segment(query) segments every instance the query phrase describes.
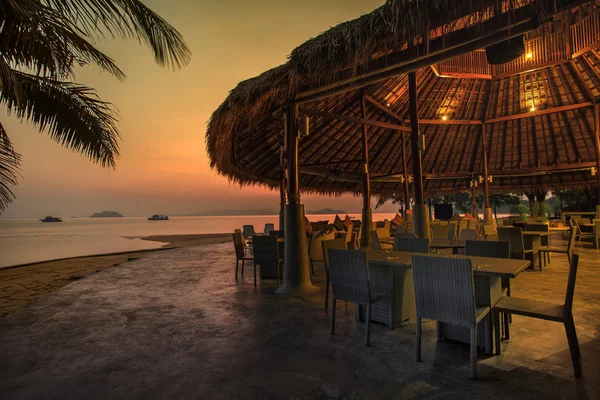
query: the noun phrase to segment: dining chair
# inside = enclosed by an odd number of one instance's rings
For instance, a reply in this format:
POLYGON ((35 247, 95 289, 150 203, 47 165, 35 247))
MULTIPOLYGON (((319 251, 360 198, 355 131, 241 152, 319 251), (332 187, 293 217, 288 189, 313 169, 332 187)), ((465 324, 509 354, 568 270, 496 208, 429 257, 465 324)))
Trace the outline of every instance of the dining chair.
POLYGON ((282 230, 271 230, 269 234, 272 235, 276 236, 283 239, 284 237, 284 231, 282 230))
POLYGON ((402 233, 397 233, 395 236, 395 238, 417 238, 417 236, 415 233, 411 233, 406 232, 402 233))
MULTIPOLYGON (((565 300, 564 304, 559 304, 534 300, 512 297, 504 297, 499 300, 494 307, 494 319, 497 325, 499 319, 498 313, 509 313, 534 318, 557 322, 561 322, 564 324, 572 362, 575 376, 581 376, 581 355, 572 312, 572 307, 579 259, 579 255, 573 254, 571 259, 565 300)), ((499 332, 496 332, 496 353, 501 354, 499 332)), ((414 261, 413 263, 413 274, 414 272, 414 261)))
POLYGON ((595 219, 593 220, 594 226, 594 248, 596 249, 600 249, 600 219, 595 219))
POLYGON ((465 229, 461 231, 459 238, 460 241, 472 240, 476 240, 477 238, 477 232, 473 229, 465 229))
MULTIPOLYGON (((510 259, 510 246, 509 242, 501 241, 475 241, 467 240, 465 246, 465 255, 484 257, 501 258, 510 259)), ((509 325, 512 321, 512 317, 506 314, 502 314, 502 325, 505 339, 509 339, 509 325)), ((506 296, 511 296, 510 284, 511 278, 501 278, 501 282, 502 294, 506 296)))
POLYGON ((242 267, 241 274, 243 277, 244 269, 244 264, 246 260, 250 261, 253 260, 253 257, 245 254, 244 244, 244 240, 241 232, 234 232, 232 235, 234 247, 236 258, 236 265, 235 280, 237 280, 238 275, 239 261, 242 260, 242 267))
POLYGON ((429 239, 425 238, 422 239, 418 238, 409 238, 395 237, 394 250, 397 251, 413 252, 418 253, 429 253, 430 247, 430 243, 429 239))
POLYGON ((489 224, 491 225, 483 225, 483 232, 484 236, 487 236, 489 234, 497 233, 496 232, 496 230, 493 225, 489 224))
POLYGON ((524 243, 522 231, 521 227, 499 227, 498 230, 499 240, 509 242, 510 244, 511 258, 525 259, 525 255, 529 253, 533 254, 533 249, 524 249, 524 243))
POLYGON ((254 261, 254 286, 256 286, 256 266, 260 266, 261 278, 264 277, 266 272, 276 270, 277 282, 277 286, 279 283, 283 269, 283 258, 280 257, 277 236, 273 235, 261 235, 253 237, 254 261))
POLYGON ((540 271, 542 268, 542 258, 544 261, 544 267, 546 258, 541 256, 542 254, 551 253, 555 253, 566 254, 569 262, 571 262, 573 251, 575 246, 576 236, 576 231, 574 227, 571 227, 569 235, 568 244, 566 248, 562 247, 543 247, 538 250, 539 252, 538 254, 540 266, 540 271))
POLYGON ((444 225, 438 225, 440 224, 436 225, 432 225, 430 229, 431 229, 431 235, 432 239, 447 239, 448 237, 448 227, 444 225))
POLYGON ((373 231, 371 232, 371 236, 372 248, 375 250, 383 250, 382 246, 386 246, 387 249, 392 249, 393 245, 389 243, 381 243, 378 236, 377 231, 373 231))
POLYGON ((330 269, 329 256, 328 249, 335 249, 346 250, 347 246, 344 238, 339 238, 337 239, 325 240, 321 242, 326 276, 326 285, 325 304, 324 306, 326 310, 328 307, 329 295, 331 278, 330 269))
POLYGON ((243 231, 242 233, 245 238, 253 237, 256 236, 256 233, 253 225, 243 225, 243 231))
POLYGON ((456 238, 457 228, 457 224, 454 222, 449 222, 448 225, 447 239, 450 240, 455 240, 456 238))
POLYGON ((589 232, 582 230, 580 224, 586 222, 580 222, 581 218, 579 219, 573 219, 573 218, 569 221, 571 221, 571 225, 575 227, 577 231, 577 241, 581 241, 581 238, 585 237, 586 238, 591 238, 595 239, 595 235, 594 232, 589 232))
POLYGON ((412 265, 416 312, 416 361, 421 362, 421 318, 431 319, 436 321, 450 324, 469 329, 470 333, 470 378, 476 378, 477 345, 478 338, 477 325, 482 319, 486 319, 486 327, 491 333, 491 322, 490 307, 480 307, 476 306, 472 266, 471 260, 465 259, 412 255, 412 265))
POLYGON ((457 236, 460 236, 460 234, 464 229, 468 229, 469 225, 469 221, 467 220, 460 220, 458 225, 458 229, 457 236))
POLYGON ((499 237, 497 233, 490 233, 485 236, 485 241, 498 241, 499 239, 499 237))
POLYGON ((371 305, 388 297, 393 294, 393 288, 387 287, 385 288, 371 285, 369 277, 369 270, 366 252, 362 251, 351 250, 329 249, 328 254, 330 267, 332 294, 332 306, 330 332, 331 336, 335 333, 336 300, 343 300, 366 306, 365 346, 370 346, 371 305))
POLYGON ((275 227, 273 223, 266 223, 264 229, 264 234, 268 234, 272 231, 275 230, 275 227))

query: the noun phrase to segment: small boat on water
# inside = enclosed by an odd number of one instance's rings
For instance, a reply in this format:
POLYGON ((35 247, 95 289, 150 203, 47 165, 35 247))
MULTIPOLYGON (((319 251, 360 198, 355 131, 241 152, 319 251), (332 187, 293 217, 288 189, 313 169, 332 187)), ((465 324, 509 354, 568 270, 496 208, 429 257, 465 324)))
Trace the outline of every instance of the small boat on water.
POLYGON ((58 217, 47 216, 43 219, 40 219, 41 222, 62 222, 62 219, 58 217))
POLYGON ((156 214, 151 217, 148 217, 148 220, 155 221, 160 221, 169 220, 169 218, 167 215, 161 214, 156 214))

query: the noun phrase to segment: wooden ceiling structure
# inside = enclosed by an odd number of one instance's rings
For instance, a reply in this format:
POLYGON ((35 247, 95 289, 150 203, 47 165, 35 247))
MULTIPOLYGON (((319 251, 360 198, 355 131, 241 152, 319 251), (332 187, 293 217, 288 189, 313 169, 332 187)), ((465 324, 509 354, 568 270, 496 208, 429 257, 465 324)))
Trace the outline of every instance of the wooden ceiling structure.
MULTIPOLYGON (((526 35, 526 53, 508 64, 492 65, 487 63, 484 49, 479 49, 418 69, 417 78, 420 129, 425 139, 423 158, 424 189, 428 194, 468 189, 474 179, 480 182, 485 170, 484 151, 487 158, 488 174, 492 176, 489 189, 502 191, 536 187, 550 189, 577 186, 597 185, 598 179, 593 168, 598 168, 598 110, 596 104, 600 94, 600 11, 590 2, 553 14, 526 35)), ((372 192, 383 194, 402 193, 405 176, 412 177, 412 152, 408 143, 409 123, 408 80, 406 72, 366 85, 359 82, 353 88, 311 101, 301 93, 296 99, 302 102, 299 113, 309 117, 309 134, 299 140, 300 189, 324 193, 363 192, 362 122, 368 122, 369 167, 372 192), (366 116, 361 115, 363 95, 366 100, 366 116)), ((227 118, 235 120, 229 125, 222 124, 221 108, 215 112, 207 133, 207 145, 213 167, 230 178, 243 184, 263 184, 276 188, 280 183, 281 148, 284 144, 283 113, 290 96, 281 95, 293 81, 302 81, 298 87, 319 88, 324 79, 302 79, 292 53, 289 63, 252 80, 240 84, 222 105, 228 105, 241 91, 250 105, 227 111, 227 118), (253 114, 260 114, 259 118, 247 118, 253 114), (229 146, 219 146, 224 139, 229 146)), ((430 47, 445 36, 434 37, 436 31, 432 30, 430 47)), ((395 52, 390 50, 387 56, 391 61, 395 52)), ((332 70, 331 74, 348 73, 332 70)), ((452 32, 444 37, 450 41, 452 32)))

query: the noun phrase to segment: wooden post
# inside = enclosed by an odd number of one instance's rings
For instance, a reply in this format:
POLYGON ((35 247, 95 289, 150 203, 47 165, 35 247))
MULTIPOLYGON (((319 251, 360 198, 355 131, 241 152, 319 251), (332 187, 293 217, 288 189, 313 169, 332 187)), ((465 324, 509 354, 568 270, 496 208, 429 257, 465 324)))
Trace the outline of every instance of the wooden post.
POLYGON ((596 166, 597 190, 597 195, 598 197, 596 207, 596 218, 600 218, 600 105, 595 103, 594 108, 595 136, 596 154, 596 166))
POLYGON ((422 152, 420 144, 421 136, 419 129, 417 89, 416 78, 416 72, 411 72, 408 74, 409 88, 410 115, 411 130, 412 128, 411 141, 414 185, 414 200, 415 202, 413 212, 413 232, 420 238, 430 238, 429 223, 429 218, 427 214, 427 208, 424 201, 424 194, 422 164, 422 152))
POLYGON ((484 188, 484 224, 488 225, 492 223, 493 214, 489 199, 489 176, 488 171, 487 148, 487 142, 485 125, 482 125, 481 134, 482 132, 482 149, 484 173, 483 190, 484 188))
POLYGON ((279 223, 279 230, 285 231, 285 220, 286 198, 286 179, 285 156, 285 145, 287 133, 287 126, 286 120, 287 118, 284 113, 284 136, 283 143, 280 147, 280 168, 281 172, 279 188, 280 192, 280 200, 279 223))
POLYGON ((477 204, 477 200, 476 198, 477 192, 476 187, 474 184, 472 187, 472 206, 471 215, 472 213, 473 217, 478 218, 477 204))
POLYGON ((404 176, 404 197, 405 201, 404 210, 404 219, 408 221, 408 216, 406 211, 410 209, 410 195, 409 188, 408 175, 406 157, 406 133, 402 131, 402 157, 404 176))
POLYGON ((288 204, 286 208, 285 235, 285 249, 283 281, 283 285, 277 289, 277 293, 284 294, 297 294, 314 291, 310 276, 307 240, 304 210, 303 206, 300 202, 299 185, 299 167, 298 152, 299 142, 297 114, 298 116, 298 107, 294 104, 290 104, 287 114, 287 135, 286 140, 287 144, 288 196, 288 204))
MULTIPOLYGON (((371 246, 371 241, 372 219, 370 203, 371 193, 369 170, 368 132, 367 124, 362 123, 362 143, 363 141, 362 151, 364 163, 363 176, 363 197, 362 220, 362 233, 360 242, 362 247, 367 248, 371 246)), ((361 110, 362 116, 365 120, 367 117, 365 93, 363 92, 361 102, 361 110)))

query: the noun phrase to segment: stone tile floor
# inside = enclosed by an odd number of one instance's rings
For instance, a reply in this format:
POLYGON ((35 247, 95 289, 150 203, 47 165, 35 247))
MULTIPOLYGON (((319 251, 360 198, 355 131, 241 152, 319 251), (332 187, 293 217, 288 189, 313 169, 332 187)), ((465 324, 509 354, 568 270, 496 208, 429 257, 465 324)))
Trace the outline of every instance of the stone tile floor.
MULTIPOLYGON (((377 323, 372 326, 371 347, 362 345, 364 323, 355 321, 353 305, 338 304, 336 336, 328 335, 329 313, 323 309, 324 287, 322 266, 318 264, 316 284, 323 290, 309 298, 274 295, 274 282, 265 282, 254 289, 248 265, 245 279, 234 282, 234 261, 231 243, 185 248, 150 254, 132 262, 109 268, 64 287, 19 310, 0 318, 0 399, 156 398, 161 399, 258 398, 495 399, 527 398, 532 399, 600 399, 600 290, 599 251, 578 247, 581 259, 573 310, 583 358, 583 378, 574 379, 563 325, 514 316, 510 340, 504 342, 502 356, 479 356, 477 381, 468 379, 468 345, 435 341, 434 322, 424 324, 423 362, 414 362, 414 324, 410 321, 392 331, 377 323)), ((564 255, 554 255, 550 266, 542 272, 529 270, 512 282, 513 296, 563 302, 568 268, 564 255)))

